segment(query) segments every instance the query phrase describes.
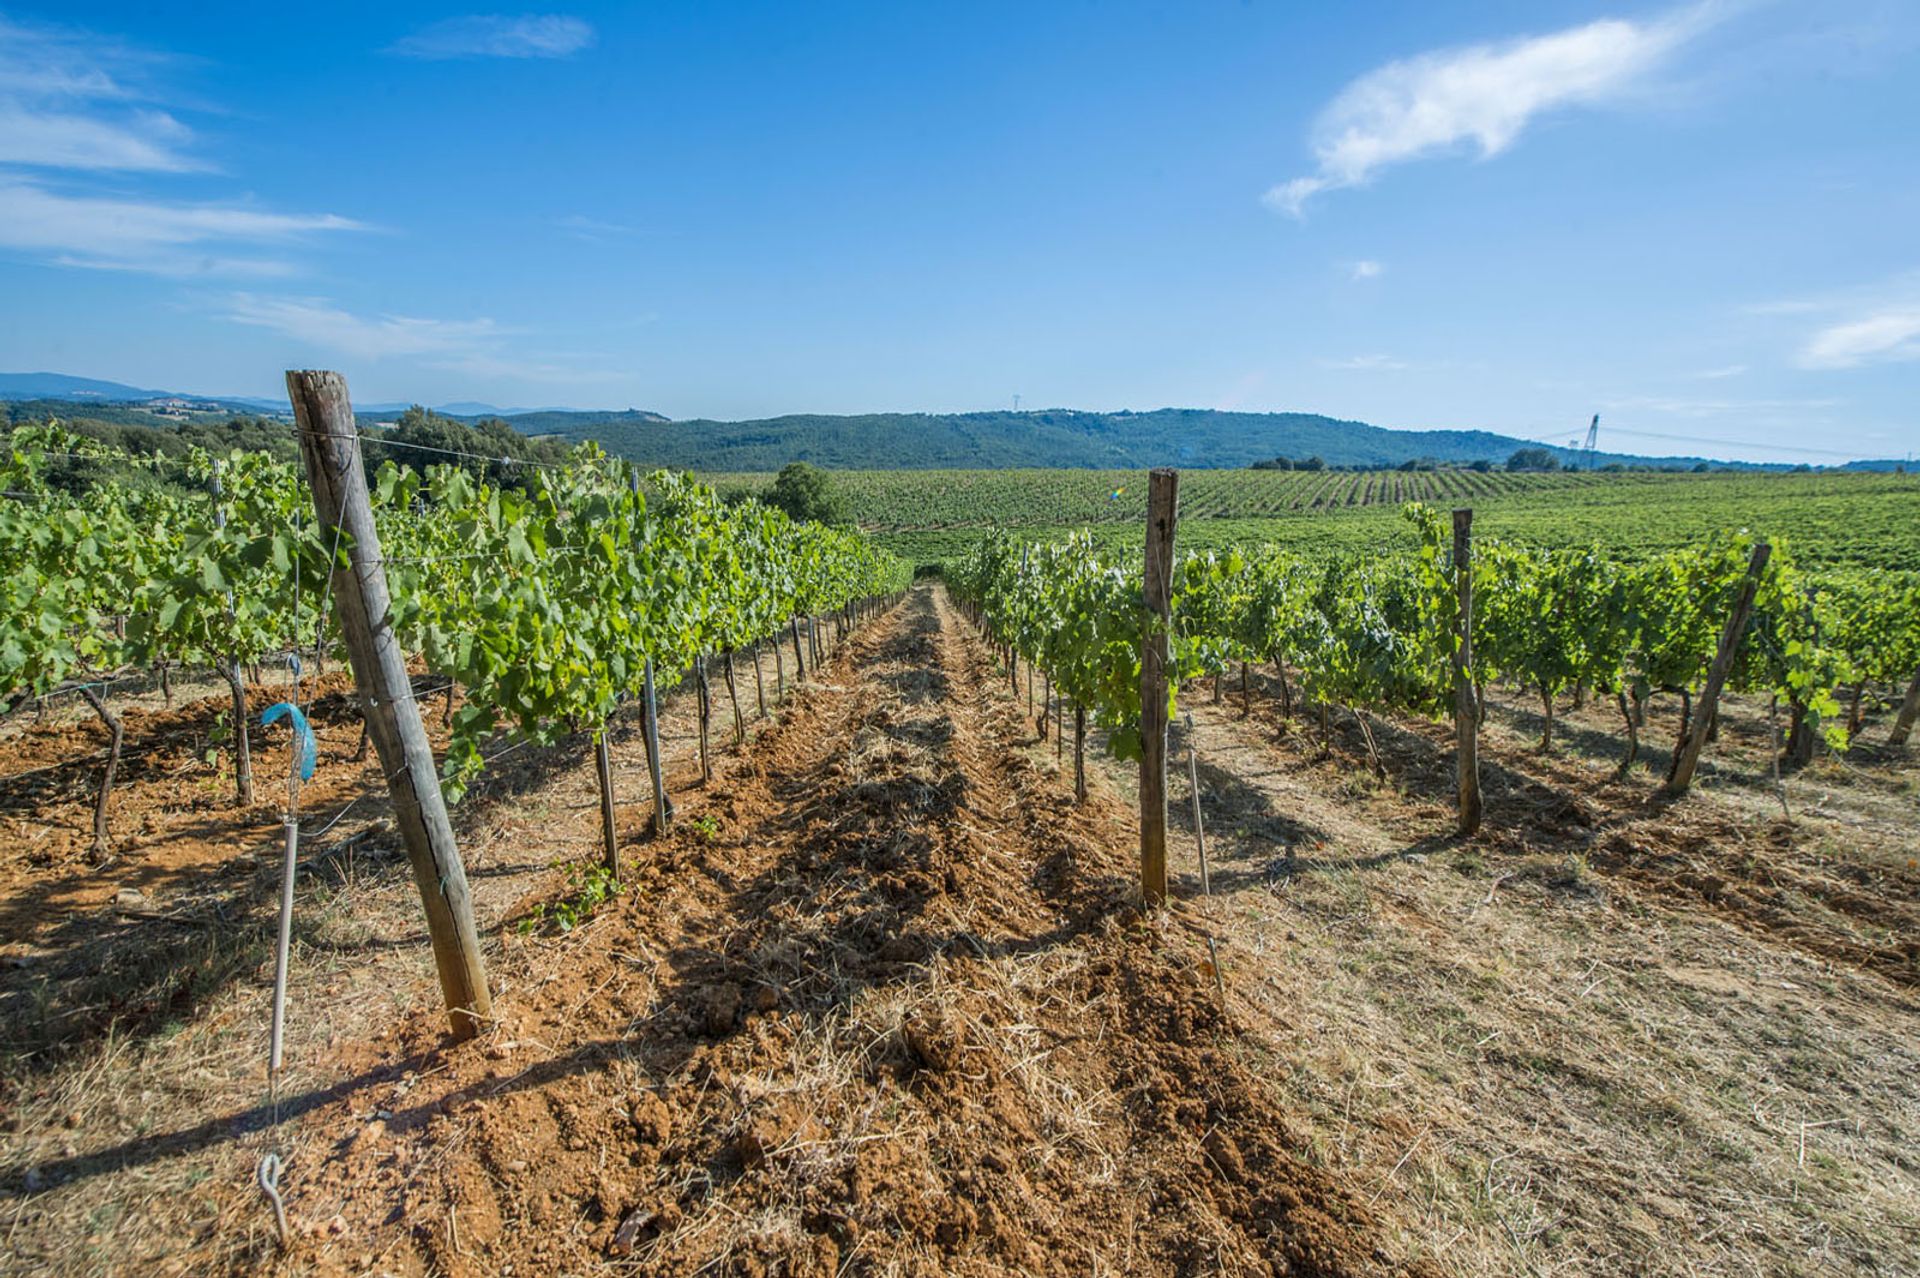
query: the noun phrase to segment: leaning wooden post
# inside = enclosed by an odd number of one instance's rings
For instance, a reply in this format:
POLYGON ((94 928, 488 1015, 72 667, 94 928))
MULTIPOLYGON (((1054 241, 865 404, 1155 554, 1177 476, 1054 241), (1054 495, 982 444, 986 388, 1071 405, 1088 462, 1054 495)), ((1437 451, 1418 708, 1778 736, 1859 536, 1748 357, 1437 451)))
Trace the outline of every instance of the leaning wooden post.
POLYGON ((298 437, 321 529, 339 528, 348 563, 332 568, 332 593, 368 731, 375 746, 427 917, 429 934, 454 1037, 461 1040, 475 1035, 491 1010, 467 882, 442 795, 432 751, 412 695, 403 652, 390 624, 390 599, 347 386, 340 374, 324 371, 288 371, 286 381, 298 428, 298 437))
POLYGON ((1681 795, 1688 789, 1714 720, 1718 698, 1731 669, 1750 616, 1758 585, 1770 555, 1770 544, 1761 541, 1755 546, 1738 598, 1725 626, 1690 726, 1689 732, 1675 758, 1665 789, 1671 795, 1681 795))
POLYGON ((1150 472, 1144 570, 1145 610, 1141 660, 1141 881, 1144 904, 1150 906, 1163 902, 1167 892, 1166 830, 1167 824, 1166 766, 1169 720, 1168 680, 1171 585, 1174 535, 1177 518, 1177 470, 1156 468, 1150 472))
POLYGON ((1453 510, 1453 569, 1456 581, 1457 605, 1453 665, 1458 805, 1458 833, 1466 837, 1478 831, 1484 811, 1479 781, 1477 750, 1478 715, 1472 678, 1472 578, 1471 537, 1472 509, 1453 510))

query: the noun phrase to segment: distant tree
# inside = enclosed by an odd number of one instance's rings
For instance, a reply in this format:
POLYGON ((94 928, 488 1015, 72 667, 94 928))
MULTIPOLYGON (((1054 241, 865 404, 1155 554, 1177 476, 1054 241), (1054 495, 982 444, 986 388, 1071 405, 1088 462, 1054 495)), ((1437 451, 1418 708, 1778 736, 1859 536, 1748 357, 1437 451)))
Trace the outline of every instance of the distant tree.
POLYGON ((1599 469, 1604 473, 1625 473, 1628 468, 1624 463, 1616 462, 1612 462, 1604 465, 1599 469))
POLYGON ((362 450, 370 476, 384 459, 422 471, 434 464, 458 464, 477 478, 499 487, 523 487, 531 475, 530 467, 519 463, 556 463, 566 455, 566 445, 551 439, 529 439, 498 418, 486 418, 472 425, 415 405, 402 412, 389 432, 367 436, 362 450))
POLYGON ((1712 469, 1709 463, 1704 460, 1695 464, 1691 469, 1693 473, 1707 473, 1712 469))
POLYGON ((846 503, 828 471, 805 462, 795 461, 784 466, 762 499, 768 504, 784 511, 793 519, 835 525, 849 523, 846 503))
POLYGON ((1473 461, 1470 465, 1470 469, 1482 473, 1486 473, 1492 470, 1493 466, 1492 462, 1485 458, 1481 458, 1473 461))
POLYGON ((1544 448, 1532 447, 1517 450, 1513 453, 1506 464, 1507 471, 1527 471, 1538 472, 1555 471, 1560 469, 1559 459, 1549 450, 1544 448))
POLYGON ((1288 471, 1294 469, 1294 463, 1288 458, 1284 456, 1278 456, 1270 459, 1258 460, 1251 464, 1251 469, 1258 470, 1265 470, 1288 471))
POLYGON ((1326 469, 1326 463, 1320 456, 1315 455, 1295 464, 1295 469, 1307 471, 1320 471, 1326 469))

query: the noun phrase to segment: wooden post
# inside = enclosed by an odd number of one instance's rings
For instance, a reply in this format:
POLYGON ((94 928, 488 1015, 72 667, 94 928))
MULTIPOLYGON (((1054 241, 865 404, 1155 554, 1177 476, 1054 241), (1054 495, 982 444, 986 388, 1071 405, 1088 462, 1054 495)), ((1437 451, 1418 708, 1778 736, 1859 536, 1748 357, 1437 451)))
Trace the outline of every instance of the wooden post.
POLYGON ((1142 753, 1140 786, 1141 882, 1144 904, 1150 907, 1164 901, 1167 891, 1166 831, 1167 821, 1166 771, 1169 719, 1169 691, 1166 671, 1169 661, 1170 609, 1174 538, 1177 519, 1177 471, 1163 468, 1150 471, 1144 569, 1144 603, 1146 611, 1141 660, 1142 700, 1141 737, 1142 753))
MULTIPOLYGON (((241 663, 237 652, 225 653, 226 663, 222 673, 230 687, 234 736, 234 756, 236 775, 236 801, 240 807, 251 807, 254 800, 250 755, 250 745, 246 701, 241 663)), ((209 494, 213 504, 213 522, 216 529, 225 529, 227 519, 223 501, 222 461, 215 461, 208 482, 209 494)), ((227 610, 230 620, 237 614, 233 592, 229 589, 226 593, 227 610)))
POLYGON ((1084 752, 1086 733, 1086 715, 1084 707, 1076 703, 1074 708, 1075 790, 1076 802, 1085 803, 1087 796, 1084 752))
POLYGON ((1453 510, 1453 567, 1456 580, 1457 610, 1453 667, 1458 816, 1457 833, 1467 837, 1477 832, 1484 812, 1479 780, 1477 749, 1478 712, 1472 678, 1472 607, 1471 508, 1453 510))
POLYGON ((761 639, 755 637, 750 646, 750 650, 755 678, 755 688, 758 713, 757 718, 766 719, 768 714, 764 686, 764 680, 759 652, 761 639))
POLYGON ((599 786, 604 866, 616 883, 620 877, 616 829, 613 779, 607 726, 603 724, 594 736, 597 774, 599 786))
POLYGON ((736 748, 745 742, 744 720, 738 698, 735 673, 735 650, 727 649, 722 653, 724 664, 723 673, 725 685, 729 694, 735 730, 735 742, 736 748))
POLYGON ((1915 722, 1920 716, 1920 672, 1917 672, 1908 687, 1894 727, 1889 737, 1889 744, 1896 746, 1906 746, 1915 722))
POLYGON ((711 697, 705 655, 696 655, 694 662, 696 685, 699 755, 703 782, 712 779, 709 758, 709 732, 711 712, 711 697))
POLYGON ((1761 541, 1755 547, 1738 598, 1725 626, 1687 736, 1676 756, 1665 789, 1671 795, 1683 795, 1689 787, 1716 713, 1718 698, 1731 669, 1750 616, 1758 584, 1770 556, 1770 544, 1761 541))
POLYGON ((390 626, 390 599, 346 381, 337 373, 322 371, 289 371, 285 377, 298 428, 298 438, 321 527, 342 529, 348 564, 332 570, 332 591, 365 720, 376 749, 426 913, 429 933, 454 1038, 465 1039, 477 1033, 491 1008, 465 873, 448 817, 431 748, 412 695, 404 654, 390 626))
POLYGON ((653 662, 650 657, 644 660, 643 688, 644 736, 654 802, 653 827, 656 835, 665 835, 673 810, 664 788, 658 727, 658 713, 653 662))
POLYGON ((803 681, 805 677, 805 664, 800 633, 798 615, 796 614, 789 619, 790 634, 796 662, 796 681, 803 681))

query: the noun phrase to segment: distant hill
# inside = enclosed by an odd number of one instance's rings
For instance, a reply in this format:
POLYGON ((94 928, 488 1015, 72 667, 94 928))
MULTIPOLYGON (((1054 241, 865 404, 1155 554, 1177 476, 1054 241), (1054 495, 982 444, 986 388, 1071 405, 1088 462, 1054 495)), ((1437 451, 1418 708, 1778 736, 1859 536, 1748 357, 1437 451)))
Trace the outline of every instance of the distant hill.
MULTIPOLYGON (((1131 469, 1161 465, 1233 469, 1279 457, 1301 462, 1316 457, 1329 466, 1388 468, 1411 462, 1503 464, 1520 447, 1542 448, 1565 464, 1588 464, 1580 451, 1479 430, 1401 431, 1309 413, 1254 413, 1169 408, 1140 412, 1053 410, 948 414, 882 413, 838 416, 806 414, 745 421, 673 420, 648 410, 501 409, 483 402, 461 401, 436 406, 434 411, 467 422, 500 417, 523 435, 573 442, 594 440, 613 454, 651 466, 706 471, 773 471, 796 459, 835 469, 996 469, 1019 468, 1131 469)), ((55 373, 0 373, 0 396, 12 421, 62 412, 61 404, 86 405, 87 416, 128 425, 155 425, 149 415, 177 420, 227 413, 290 416, 286 401, 267 398, 186 395, 55 373)), ((1596 452, 1591 463, 1687 469, 1704 459, 1596 452)), ((355 405, 362 424, 390 421, 410 405, 396 402, 355 405)), ((1713 462, 1715 468, 1786 469, 1780 464, 1713 462)), ((1851 462, 1854 469, 1896 469, 1892 460, 1851 462)))
POLYGON ((64 399, 115 402, 143 401, 164 396, 166 392, 145 390, 121 383, 55 373, 40 372, 36 373, 0 373, 0 398, 11 400, 64 399))
MULTIPOLYGON (((1279 456, 1300 460, 1318 456, 1326 465, 1388 467, 1419 460, 1464 464, 1481 460, 1502 463, 1521 447, 1544 447, 1565 463, 1585 458, 1576 451, 1481 431, 1399 431, 1314 414, 1228 412, 1200 409, 1162 409, 1153 411, 1100 413, 1065 410, 939 414, 794 415, 753 421, 669 421, 648 413, 542 413, 506 417, 522 433, 598 442, 611 453, 650 465, 709 471, 770 471, 796 459, 835 469, 1135 468, 1166 465, 1207 468, 1241 467, 1279 456)), ((1596 453, 1593 462, 1686 467, 1700 459, 1596 453)))

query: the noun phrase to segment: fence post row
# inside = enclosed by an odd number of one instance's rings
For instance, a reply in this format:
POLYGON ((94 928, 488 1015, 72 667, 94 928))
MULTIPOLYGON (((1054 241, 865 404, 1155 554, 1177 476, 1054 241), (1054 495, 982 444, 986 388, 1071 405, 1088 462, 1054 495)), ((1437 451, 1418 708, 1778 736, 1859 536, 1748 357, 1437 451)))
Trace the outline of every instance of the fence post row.
POLYGON ((331 586, 365 721, 377 752, 427 916, 428 929, 454 1038, 473 1037, 491 1010, 465 872, 452 831, 430 745, 413 698, 404 654, 390 624, 390 597, 359 447, 359 438, 345 380, 335 371, 289 371, 285 377, 297 424, 298 439, 321 529, 340 529, 348 564, 331 566, 331 586))

